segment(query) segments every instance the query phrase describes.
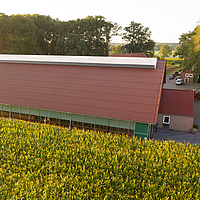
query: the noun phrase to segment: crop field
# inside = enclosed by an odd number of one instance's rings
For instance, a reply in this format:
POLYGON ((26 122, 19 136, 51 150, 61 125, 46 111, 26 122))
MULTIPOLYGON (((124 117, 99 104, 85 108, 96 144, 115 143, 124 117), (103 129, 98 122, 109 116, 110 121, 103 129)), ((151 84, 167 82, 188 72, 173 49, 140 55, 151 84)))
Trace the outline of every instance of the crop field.
POLYGON ((171 65, 167 65, 166 68, 166 74, 171 74, 175 72, 180 70, 181 68, 182 67, 171 65))
POLYGON ((165 58, 166 62, 167 62, 166 65, 167 63, 166 68, 166 73, 169 74, 173 73, 180 70, 181 68, 181 66, 180 65, 183 60, 184 59, 176 58, 165 58))
POLYGON ((181 60, 185 60, 180 58, 175 57, 173 58, 165 58, 168 62, 168 60, 172 61, 177 60, 177 61, 181 60))
POLYGON ((1 199, 105 199, 200 199, 200 151, 199 146, 193 146, 175 142, 143 141, 136 138, 131 139, 127 137, 79 130, 74 129, 72 130, 45 125, 35 124, 31 124, 19 121, 15 121, 0 119, 0 195, 1 199))

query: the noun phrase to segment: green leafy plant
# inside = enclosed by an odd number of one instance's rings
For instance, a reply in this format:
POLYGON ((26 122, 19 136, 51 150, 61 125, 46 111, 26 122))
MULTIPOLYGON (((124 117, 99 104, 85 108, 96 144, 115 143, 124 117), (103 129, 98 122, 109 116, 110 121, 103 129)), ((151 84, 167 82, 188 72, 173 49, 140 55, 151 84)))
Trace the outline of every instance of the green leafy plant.
POLYGON ((194 128, 198 129, 198 125, 197 124, 193 124, 193 128, 194 128))

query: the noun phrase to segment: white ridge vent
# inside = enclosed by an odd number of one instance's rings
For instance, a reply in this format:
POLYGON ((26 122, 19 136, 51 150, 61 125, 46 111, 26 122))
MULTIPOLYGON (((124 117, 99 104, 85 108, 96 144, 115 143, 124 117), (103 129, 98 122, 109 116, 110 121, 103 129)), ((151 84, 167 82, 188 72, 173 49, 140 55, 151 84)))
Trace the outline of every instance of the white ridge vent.
POLYGON ((0 54, 0 63, 24 63, 35 64, 66 65, 87 66, 107 67, 111 67, 132 68, 145 68, 156 69, 157 62, 157 58, 150 58, 128 57, 117 57, 87 56, 60 56, 38 55, 16 55, 0 54))

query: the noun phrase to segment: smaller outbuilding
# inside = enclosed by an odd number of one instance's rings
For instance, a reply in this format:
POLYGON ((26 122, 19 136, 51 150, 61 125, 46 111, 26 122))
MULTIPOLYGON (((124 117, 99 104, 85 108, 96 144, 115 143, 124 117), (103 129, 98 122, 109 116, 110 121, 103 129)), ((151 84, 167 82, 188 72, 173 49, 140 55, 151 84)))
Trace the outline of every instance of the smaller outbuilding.
POLYGON ((194 119, 194 92, 190 90, 183 90, 167 89, 163 89, 162 92, 159 110, 157 120, 158 123, 160 128, 164 128, 177 130, 186 131, 190 132, 193 127, 194 119))
POLYGON ((185 83, 200 83, 200 74, 194 74, 192 68, 190 69, 192 70, 186 71, 181 72, 180 77, 183 81, 184 80, 185 83))

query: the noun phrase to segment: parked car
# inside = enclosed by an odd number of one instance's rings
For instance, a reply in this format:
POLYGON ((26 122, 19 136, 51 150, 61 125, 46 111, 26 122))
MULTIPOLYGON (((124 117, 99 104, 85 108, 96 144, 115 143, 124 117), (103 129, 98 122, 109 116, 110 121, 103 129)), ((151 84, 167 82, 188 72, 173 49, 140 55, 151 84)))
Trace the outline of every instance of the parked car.
POLYGON ((175 76, 171 75, 169 77, 170 81, 172 79, 174 79, 174 77, 175 76))
POLYGON ((178 76, 177 75, 176 80, 180 79, 180 76, 178 76))
POLYGON ((182 85, 184 83, 183 79, 177 79, 176 81, 176 85, 182 85))

